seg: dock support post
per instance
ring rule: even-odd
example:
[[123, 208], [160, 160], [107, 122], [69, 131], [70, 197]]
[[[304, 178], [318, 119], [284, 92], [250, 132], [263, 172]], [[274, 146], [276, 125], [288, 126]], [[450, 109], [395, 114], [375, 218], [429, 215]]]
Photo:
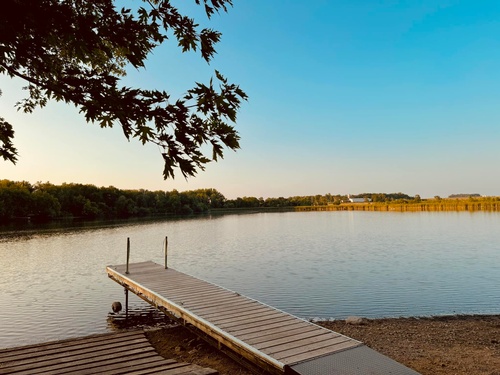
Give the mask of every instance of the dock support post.
[[127, 250], [126, 267], [126, 274], [129, 274], [129, 265], [130, 249], [130, 240], [128, 236], [127, 239]]
[[125, 306], [126, 320], [128, 320], [128, 290], [125, 286], [124, 290], [125, 296]]
[[168, 236], [166, 236], [165, 239], [164, 249], [165, 265], [165, 269], [168, 269], [167, 263], [168, 247]]

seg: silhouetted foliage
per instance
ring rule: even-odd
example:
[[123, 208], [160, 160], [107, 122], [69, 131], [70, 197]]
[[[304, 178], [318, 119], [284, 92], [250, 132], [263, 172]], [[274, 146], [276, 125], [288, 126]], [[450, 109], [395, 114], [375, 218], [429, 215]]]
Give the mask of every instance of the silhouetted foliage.
[[[17, 108], [30, 113], [37, 107], [44, 107], [49, 100], [63, 101], [75, 105], [89, 122], [96, 122], [102, 127], [121, 126], [126, 139], [136, 138], [143, 143], [150, 142], [159, 145], [164, 162], [163, 178], [174, 177], [174, 169], [178, 168], [184, 177], [193, 176], [209, 162], [223, 157], [223, 146], [236, 151], [239, 147], [239, 136], [233, 126], [242, 100], [248, 97], [237, 85], [230, 83], [217, 69], [207, 85], [198, 82], [179, 98], [173, 98], [165, 91], [126, 87], [120, 81], [126, 74], [126, 67], [143, 68], [149, 55], [168, 39], [176, 41], [182, 52], [195, 51], [208, 63], [216, 52], [215, 47], [221, 36], [220, 32], [207, 28], [200, 28], [193, 18], [180, 12], [169, 0], [145, 0], [133, 3], [134, 9], [120, 8], [126, 2], [114, 0], [3, 0], [0, 15], [0, 73], [23, 79], [27, 84], [28, 97], [17, 103]], [[17, 159], [17, 151], [13, 145], [14, 127], [0, 117], [0, 157], [15, 163]], [[195, 0], [209, 18], [216, 12], [226, 12], [233, 0]], [[75, 197], [75, 209], [86, 203]], [[201, 151], [207, 149], [206, 144], [211, 148], [208, 156]]]

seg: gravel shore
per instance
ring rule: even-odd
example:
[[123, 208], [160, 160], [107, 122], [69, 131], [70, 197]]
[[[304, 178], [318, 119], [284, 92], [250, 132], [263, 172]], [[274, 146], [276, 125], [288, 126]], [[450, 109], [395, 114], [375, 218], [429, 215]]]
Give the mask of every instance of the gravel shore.
[[321, 322], [320, 325], [363, 342], [368, 346], [393, 359], [425, 375], [500, 375], [500, 315], [491, 316], [451, 316], [424, 318], [401, 318], [366, 320], [360, 325], [347, 324], [343, 321]]

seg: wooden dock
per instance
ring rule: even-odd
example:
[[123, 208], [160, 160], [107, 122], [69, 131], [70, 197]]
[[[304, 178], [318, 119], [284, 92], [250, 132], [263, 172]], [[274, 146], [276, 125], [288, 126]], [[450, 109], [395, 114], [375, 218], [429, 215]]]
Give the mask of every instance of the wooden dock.
[[142, 330], [98, 335], [81, 338], [57, 341], [47, 343], [0, 350], [0, 374], [15, 374], [19, 375], [46, 374], [128, 374], [199, 375], [217, 375], [217, 371], [186, 363], [180, 363], [172, 359], [166, 359], [157, 354]]
[[126, 273], [126, 265], [108, 266], [107, 271], [109, 277], [154, 306], [173, 315], [194, 327], [217, 342], [219, 348], [226, 348], [271, 374], [297, 374], [302, 375], [333, 374], [337, 373], [359, 375], [365, 374], [378, 375], [394, 374], [405, 375], [414, 375], [418, 373], [370, 349], [360, 342], [324, 328], [229, 290], [175, 270], [150, 262], [129, 264], [129, 274]]

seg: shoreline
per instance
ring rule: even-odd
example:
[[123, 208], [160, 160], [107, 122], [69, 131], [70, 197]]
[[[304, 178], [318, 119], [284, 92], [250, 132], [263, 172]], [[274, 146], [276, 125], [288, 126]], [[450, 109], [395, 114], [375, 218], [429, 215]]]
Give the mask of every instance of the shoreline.
[[[315, 322], [319, 325], [362, 342], [373, 349], [407, 366], [424, 375], [500, 375], [500, 314], [498, 315], [453, 315], [429, 317], [411, 317], [368, 319], [362, 319], [361, 324], [348, 324], [345, 320], [325, 321]], [[232, 374], [251, 375], [251, 373], [215, 349], [203, 342], [182, 326], [148, 332], [148, 336], [152, 344], [159, 353], [165, 357], [195, 363], [202, 366], [218, 369], [221, 375]]]

